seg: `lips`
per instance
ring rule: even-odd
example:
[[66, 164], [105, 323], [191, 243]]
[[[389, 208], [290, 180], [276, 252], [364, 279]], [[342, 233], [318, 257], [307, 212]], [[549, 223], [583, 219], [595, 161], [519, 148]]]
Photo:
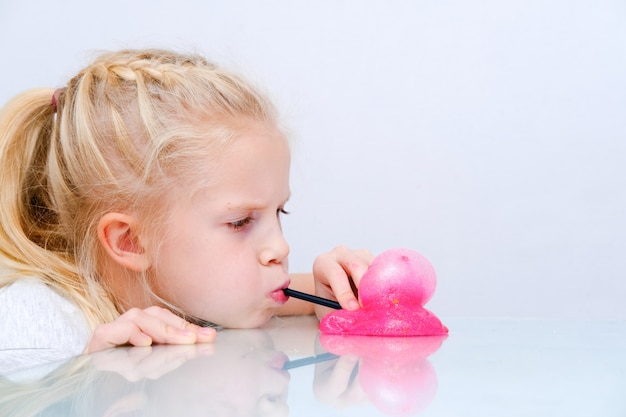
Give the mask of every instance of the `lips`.
[[270, 293], [270, 297], [276, 302], [280, 304], [284, 304], [288, 299], [288, 297], [284, 294], [283, 289], [288, 287], [290, 283], [289, 279], [279, 288], [278, 288]]

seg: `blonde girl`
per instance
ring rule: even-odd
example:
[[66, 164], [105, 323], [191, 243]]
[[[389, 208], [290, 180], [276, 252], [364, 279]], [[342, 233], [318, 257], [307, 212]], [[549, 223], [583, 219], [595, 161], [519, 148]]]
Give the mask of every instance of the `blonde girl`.
[[[273, 314], [310, 314], [314, 308], [303, 302], [286, 298], [282, 290], [288, 286], [338, 300], [345, 309], [359, 308], [349, 280], [357, 284], [372, 258], [369, 252], [338, 247], [316, 259], [312, 274], [288, 275], [288, 247], [280, 225], [290, 193], [289, 181], [290, 155], [288, 142], [278, 123], [275, 109], [266, 97], [242, 79], [197, 56], [161, 50], [124, 50], [102, 54], [60, 89], [43, 88], [25, 92], [8, 103], [0, 114], [0, 343], [7, 368], [21, 366], [20, 359], [29, 350], [28, 364], [34, 363], [33, 352], [47, 352], [48, 358], [101, 350], [118, 345], [183, 344], [213, 341], [216, 332], [209, 324], [237, 328], [262, 326]], [[318, 317], [327, 312], [319, 307]]]

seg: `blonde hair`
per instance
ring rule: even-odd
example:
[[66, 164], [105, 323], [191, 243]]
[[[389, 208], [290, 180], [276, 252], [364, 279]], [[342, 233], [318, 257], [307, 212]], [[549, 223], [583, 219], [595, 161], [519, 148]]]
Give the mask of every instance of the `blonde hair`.
[[0, 277], [0, 287], [28, 275], [40, 277], [45, 283], [74, 300], [81, 308], [92, 326], [115, 319], [120, 314], [120, 304], [100, 276], [98, 269], [104, 255], [97, 237], [97, 225], [100, 218], [109, 211], [125, 211], [141, 215], [147, 232], [156, 238], [160, 226], [166, 220], [171, 194], [183, 186], [207, 186], [211, 181], [209, 161], [217, 162], [218, 151], [228, 144], [245, 124], [252, 121], [276, 125], [275, 109], [266, 98], [241, 78], [225, 71], [197, 55], [187, 55], [161, 50], [124, 50], [102, 54], [60, 90], [38, 89], [23, 93], [8, 103], [0, 115], [0, 262], [16, 273]]

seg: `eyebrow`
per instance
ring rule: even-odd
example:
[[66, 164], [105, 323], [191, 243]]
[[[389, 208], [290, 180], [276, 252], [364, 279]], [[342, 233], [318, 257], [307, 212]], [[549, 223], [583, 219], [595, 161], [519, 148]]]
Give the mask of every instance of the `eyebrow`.
[[[228, 203], [228, 210], [243, 211], [255, 211], [263, 209], [267, 207], [267, 204], [263, 204], [254, 202], [244, 202], [240, 203]], [[291, 197], [291, 191], [280, 205], [284, 205], [288, 202]]]

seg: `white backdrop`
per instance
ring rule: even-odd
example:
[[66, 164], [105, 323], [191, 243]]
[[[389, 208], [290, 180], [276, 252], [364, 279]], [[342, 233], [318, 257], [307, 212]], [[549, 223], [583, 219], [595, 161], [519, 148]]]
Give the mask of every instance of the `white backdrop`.
[[292, 183], [293, 195], [284, 229], [291, 244], [291, 271], [308, 271], [316, 255], [340, 243], [377, 252], [394, 247], [411, 247], [431, 259], [440, 277], [438, 291], [428, 307], [441, 316], [491, 316], [626, 319], [626, 2], [622, 0], [478, 0], [330, 1], [210, 1], [206, 0], [20, 1], [0, 0], [0, 103], [22, 90], [37, 86], [57, 87], [82, 67], [94, 50], [152, 46], [198, 51], [251, 78], [272, 93], [295, 140]]

